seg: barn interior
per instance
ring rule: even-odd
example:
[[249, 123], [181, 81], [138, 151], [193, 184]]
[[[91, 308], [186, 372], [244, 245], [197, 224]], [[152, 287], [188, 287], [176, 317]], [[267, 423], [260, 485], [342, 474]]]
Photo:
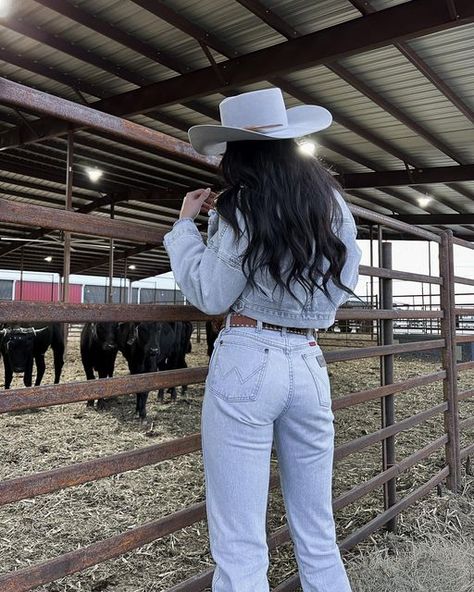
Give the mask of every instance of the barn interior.
[[[184, 193], [200, 187], [222, 188], [217, 158], [199, 156], [188, 145], [187, 129], [194, 124], [219, 124], [218, 102], [229, 95], [274, 86], [282, 88], [287, 106], [318, 103], [333, 112], [334, 124], [305, 141], [304, 149], [312, 151], [339, 179], [358, 222], [359, 238], [372, 240], [370, 265], [360, 265], [359, 274], [380, 286], [376, 306], [339, 310], [336, 319], [348, 332], [318, 334], [331, 375], [335, 431], [334, 505], [340, 550], [386, 561], [350, 574], [359, 592], [410, 591], [415, 587], [441, 592], [472, 589], [472, 547], [474, 423], [473, 413], [474, 331], [463, 329], [462, 319], [474, 319], [473, 306], [456, 300], [455, 286], [474, 286], [474, 278], [456, 275], [455, 248], [474, 249], [473, 40], [474, 2], [468, 0], [97, 0], [0, 0], [0, 269], [55, 273], [64, 278], [63, 302], [0, 301], [0, 322], [85, 324], [101, 321], [160, 322], [216, 320], [191, 306], [125, 302], [111, 304], [74, 302], [67, 286], [71, 273], [140, 280], [171, 269], [161, 240], [177, 218]], [[62, 379], [54, 385], [50, 357], [43, 385], [28, 386], [16, 372], [14, 388], [1, 390], [0, 537], [0, 590], [191, 592], [210, 590], [214, 569], [207, 532], [200, 416], [211, 354], [196, 332], [186, 367], [133, 372], [122, 355], [113, 377], [85, 381], [77, 339], [68, 339], [69, 349]], [[278, 462], [272, 457], [268, 538], [272, 558], [271, 589], [277, 592], [301, 589], [279, 485]], [[408, 271], [391, 255], [395, 240], [428, 241], [438, 253], [437, 267]], [[148, 425], [134, 424], [135, 394], [186, 385], [190, 391], [168, 406], [150, 396]], [[392, 281], [429, 286], [430, 305], [397, 307]], [[395, 572], [399, 527], [408, 542], [410, 562]], [[410, 341], [401, 341], [398, 322], [416, 327]], [[432, 526], [447, 546], [435, 546], [426, 534]], [[93, 402], [102, 397], [109, 410], [98, 414]], [[205, 237], [207, 216], [195, 219]], [[464, 522], [454, 510], [453, 500], [465, 511]], [[0, 327], [2, 346], [9, 330]]]
[[[79, 0], [73, 3], [54, 0], [0, 1], [0, 73], [0, 195], [11, 203], [83, 212], [98, 222], [107, 218], [142, 223], [165, 230], [176, 220], [183, 195], [189, 190], [202, 186], [222, 187], [215, 160], [192, 158], [171, 141], [187, 142], [187, 129], [194, 124], [219, 124], [218, 104], [225, 96], [271, 86], [281, 87], [288, 107], [304, 103], [324, 105], [334, 114], [334, 125], [312, 137], [318, 157], [337, 175], [351, 203], [437, 232], [450, 228], [456, 236], [472, 242], [474, 235], [474, 151], [472, 138], [474, 71], [472, 67], [472, 4], [463, 1], [327, 0], [315, 3], [283, 0], [262, 3], [258, 0], [200, 2], [181, 0], [166, 3], [143, 0]], [[128, 275], [131, 280], [149, 277], [170, 270], [166, 252], [160, 244], [137, 244], [127, 240], [92, 237], [77, 230], [72, 235], [37, 225], [7, 222], [4, 217], [0, 223], [0, 268], [65, 273], [65, 239], [69, 273]], [[170, 137], [171, 149], [76, 122], [75, 104], [118, 116]], [[70, 102], [61, 106], [51, 98], [51, 116], [40, 110], [32, 95], [30, 102], [12, 82]], [[359, 237], [368, 238], [372, 232], [368, 223], [360, 220]], [[405, 238], [402, 232], [386, 230], [385, 237]], [[207, 220], [201, 215], [197, 220], [204, 233]]]

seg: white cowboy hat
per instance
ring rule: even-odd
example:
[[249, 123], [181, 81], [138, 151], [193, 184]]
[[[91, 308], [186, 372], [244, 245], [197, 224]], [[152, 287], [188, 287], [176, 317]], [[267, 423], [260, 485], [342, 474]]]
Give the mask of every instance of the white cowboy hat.
[[244, 93], [224, 99], [219, 105], [221, 125], [196, 125], [191, 127], [188, 132], [190, 143], [199, 154], [216, 155], [224, 153], [226, 149], [226, 142], [244, 140], [265, 140], [301, 137], [321, 130], [330, 126], [332, 122], [332, 114], [323, 107], [315, 105], [303, 105], [286, 109], [282, 93], [278, 87]]

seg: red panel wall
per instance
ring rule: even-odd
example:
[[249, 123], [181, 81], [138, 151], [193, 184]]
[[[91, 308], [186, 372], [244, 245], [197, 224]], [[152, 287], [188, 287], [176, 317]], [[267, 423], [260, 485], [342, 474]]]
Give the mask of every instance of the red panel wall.
[[[21, 282], [17, 281], [15, 284], [15, 300], [42, 301], [58, 301], [58, 284], [51, 285], [51, 283], [30, 281], [23, 281], [21, 287]], [[70, 302], [81, 303], [82, 288], [81, 284], [70, 284]]]

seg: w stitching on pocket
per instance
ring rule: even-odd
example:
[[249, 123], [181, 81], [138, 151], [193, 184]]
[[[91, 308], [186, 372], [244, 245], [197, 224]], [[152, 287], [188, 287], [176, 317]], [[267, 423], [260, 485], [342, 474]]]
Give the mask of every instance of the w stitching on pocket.
[[224, 400], [229, 402], [238, 401], [255, 401], [263, 381], [268, 363], [269, 348], [255, 348], [233, 342], [221, 341], [208, 376], [207, 385], [211, 391]]
[[332, 404], [330, 389], [329, 378], [326, 382], [318, 370], [311, 362], [313, 360], [321, 369], [327, 366], [323, 355], [315, 353], [308, 354], [304, 353], [302, 357], [311, 373], [317, 390], [318, 399], [321, 406], [331, 408]]

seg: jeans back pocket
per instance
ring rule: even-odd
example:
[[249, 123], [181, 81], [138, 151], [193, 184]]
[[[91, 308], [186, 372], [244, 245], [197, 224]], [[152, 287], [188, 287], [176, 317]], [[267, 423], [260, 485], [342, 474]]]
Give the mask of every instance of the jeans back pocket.
[[332, 405], [329, 376], [327, 370], [327, 365], [322, 353], [304, 353], [302, 356], [313, 378], [315, 384], [320, 405], [326, 407], [331, 407]]
[[219, 397], [227, 401], [255, 401], [263, 381], [268, 363], [269, 349], [258, 345], [252, 346], [242, 343], [221, 340], [217, 345], [210, 362], [209, 370], [206, 382], [206, 386]]

